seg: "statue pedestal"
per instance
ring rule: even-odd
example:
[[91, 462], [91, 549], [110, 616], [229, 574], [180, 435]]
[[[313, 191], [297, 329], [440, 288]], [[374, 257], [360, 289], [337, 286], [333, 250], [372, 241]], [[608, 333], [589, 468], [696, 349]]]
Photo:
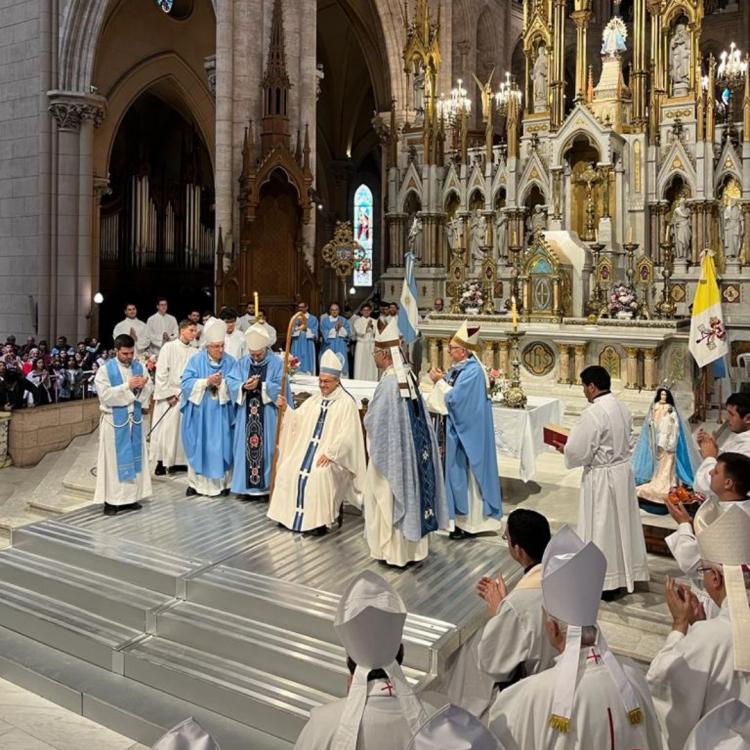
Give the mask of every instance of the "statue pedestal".
[[674, 269], [676, 273], [684, 274], [688, 274], [689, 264], [687, 257], [682, 259], [676, 259], [674, 262]]
[[604, 217], [599, 219], [598, 226], [598, 237], [597, 241], [608, 247], [612, 247], [612, 222], [610, 217]]
[[724, 275], [739, 275], [741, 270], [739, 259], [735, 257], [726, 259], [725, 266], [726, 270]]

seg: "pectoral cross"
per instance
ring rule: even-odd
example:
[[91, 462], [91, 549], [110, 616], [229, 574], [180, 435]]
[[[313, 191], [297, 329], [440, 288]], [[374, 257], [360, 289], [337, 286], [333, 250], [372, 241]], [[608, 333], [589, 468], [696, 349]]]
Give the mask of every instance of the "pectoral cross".
[[588, 658], [587, 656], [587, 661], [593, 660], [597, 666], [602, 660], [602, 656], [594, 649], [591, 649]]
[[385, 687], [381, 688], [381, 692], [389, 691], [388, 692], [389, 697], [392, 697], [394, 694], [394, 688], [390, 681], [386, 681]]

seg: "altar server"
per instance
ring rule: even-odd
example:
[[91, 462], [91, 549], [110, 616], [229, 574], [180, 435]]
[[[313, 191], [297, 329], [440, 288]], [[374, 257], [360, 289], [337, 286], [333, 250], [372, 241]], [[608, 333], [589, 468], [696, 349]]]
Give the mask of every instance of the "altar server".
[[377, 333], [376, 321], [371, 316], [372, 308], [369, 303], [365, 303], [360, 310], [360, 314], [352, 324], [353, 334], [356, 338], [356, 342], [354, 358], [354, 379], [359, 380], [378, 381], [378, 369], [373, 358], [374, 350], [374, 344]]
[[343, 367], [342, 374], [345, 378], [349, 376], [348, 353], [348, 346], [351, 333], [350, 324], [340, 313], [339, 305], [333, 302], [329, 309], [329, 313], [322, 316], [320, 321], [321, 341], [321, 367], [322, 365], [322, 357], [328, 350], [343, 357]]
[[300, 735], [295, 746], [296, 750], [374, 750], [386, 747], [390, 750], [404, 750], [415, 732], [427, 721], [429, 709], [418, 699], [404, 676], [400, 664], [403, 658], [402, 636], [407, 613], [402, 599], [382, 577], [371, 571], [364, 571], [350, 581], [340, 599], [334, 621], [335, 630], [347, 654], [351, 674], [348, 697], [312, 709], [308, 723]]
[[319, 332], [318, 318], [308, 312], [308, 305], [301, 301], [298, 305], [298, 312], [303, 313], [306, 320], [306, 329], [302, 330], [302, 322], [298, 319], [292, 333], [291, 354], [299, 359], [299, 372], [314, 375], [317, 371], [315, 345]]
[[162, 348], [156, 366], [154, 395], [155, 405], [152, 420], [153, 425], [150, 444], [151, 460], [156, 462], [155, 474], [160, 476], [170, 472], [187, 470], [187, 461], [182, 443], [181, 426], [181, 414], [179, 406], [181, 390], [181, 378], [188, 361], [196, 352], [192, 345], [196, 332], [196, 325], [186, 318], [179, 325], [179, 337], [174, 341], [167, 342]]
[[144, 409], [148, 407], [153, 387], [140, 362], [134, 359], [135, 342], [128, 334], [120, 334], [114, 342], [116, 357], [108, 360], [106, 364], [98, 369], [95, 379], [101, 414], [96, 482], [94, 502], [104, 503], [104, 515], [115, 515], [119, 512], [141, 509], [138, 501], [152, 494], [143, 421]]
[[244, 314], [237, 319], [237, 326], [241, 333], [245, 333], [251, 325], [253, 325], [256, 321], [254, 309], [254, 301], [249, 301], [246, 305], [246, 309]]
[[136, 305], [132, 303], [127, 303], [124, 308], [125, 314], [125, 318], [116, 325], [113, 332], [113, 340], [123, 334], [129, 335], [135, 341], [135, 358], [140, 359], [147, 355], [148, 349], [150, 343], [146, 323], [138, 319]]
[[750, 561], [750, 515], [733, 502], [725, 509], [719, 501], [710, 498], [698, 511], [695, 518], [695, 531], [701, 557], [704, 589], [721, 609], [719, 616], [705, 621], [694, 594], [671, 578], [667, 579], [666, 598], [673, 619], [672, 630], [661, 650], [652, 661], [647, 677], [667, 738], [669, 750], [680, 750], [692, 729], [705, 714], [730, 698], [737, 698], [750, 705], [750, 608], [747, 603], [750, 578], [746, 567]]
[[499, 740], [473, 715], [461, 707], [449, 704], [437, 711], [420, 729], [408, 745], [407, 750], [504, 750]]
[[547, 750], [551, 748], [584, 750], [610, 748], [659, 750], [663, 747], [660, 727], [644, 676], [636, 666], [627, 660], [620, 661], [609, 650], [603, 635], [596, 625], [607, 560], [593, 542], [584, 543], [569, 527], [565, 526], [552, 539], [545, 552], [542, 564], [542, 593], [547, 634], [552, 644], [560, 654], [554, 667], [526, 678], [499, 694], [490, 710], [490, 728], [509, 750]]
[[710, 747], [719, 750], [747, 750], [750, 746], [750, 706], [736, 699], [731, 699], [709, 711], [698, 723], [690, 734], [683, 750], [705, 750]]
[[456, 527], [449, 536], [454, 539], [469, 537], [482, 532], [499, 532], [502, 512], [502, 500], [496, 453], [492, 409], [485, 370], [474, 354], [479, 350], [479, 326], [469, 326], [465, 321], [447, 346], [453, 364], [447, 373], [433, 367], [428, 375], [435, 385], [428, 402], [431, 410], [444, 416], [443, 428], [445, 436], [445, 480], [449, 511]]
[[226, 329], [224, 321], [212, 318], [206, 325], [204, 332], [206, 346], [190, 359], [183, 374], [181, 383], [182, 439], [188, 462], [188, 487], [185, 495], [198, 495], [215, 496], [229, 493], [233, 455], [232, 430], [234, 422], [235, 408], [229, 392], [228, 377], [236, 362], [232, 357], [224, 352]]
[[176, 318], [168, 313], [168, 302], [166, 298], [162, 297], [157, 300], [157, 311], [147, 319], [147, 333], [149, 340], [149, 353], [153, 355], [158, 355], [163, 345], [167, 342], [178, 338], [178, 324]]
[[268, 515], [273, 520], [296, 532], [312, 531], [322, 536], [339, 516], [345, 499], [360, 505], [362, 484], [366, 469], [363, 437], [358, 407], [353, 397], [341, 387], [340, 381], [343, 364], [340, 357], [330, 350], [325, 352], [321, 361], [318, 393], [304, 401], [298, 409], [286, 411], [283, 421], [275, 485], [272, 493]]
[[[280, 395], [283, 372], [283, 360], [271, 352], [269, 335], [261, 324], [253, 324], [245, 333], [246, 345], [249, 353], [236, 363], [229, 375], [228, 381], [231, 397], [238, 408], [234, 430], [234, 460], [231, 491], [244, 496], [260, 497], [269, 495], [278, 412], [277, 401]], [[291, 390], [287, 384], [286, 402], [292, 403]]]
[[395, 317], [375, 340], [374, 360], [383, 374], [370, 403], [364, 422], [368, 440], [369, 460], [364, 486], [365, 535], [373, 558], [400, 567], [425, 558], [428, 554], [429, 534], [440, 528], [447, 528], [449, 520], [437, 440], [415, 377], [401, 357], [398, 323]]
[[632, 593], [635, 581], [649, 581], [649, 575], [645, 544], [630, 457], [635, 443], [631, 413], [610, 391], [610, 375], [602, 366], [594, 365], [584, 369], [580, 375], [583, 385], [583, 392], [590, 404], [572, 430], [566, 444], [556, 446], [559, 451], [564, 453], [566, 469], [583, 467], [578, 516], [578, 533], [585, 541], [593, 541], [607, 558], [607, 570], [604, 582], [605, 599], [611, 599], [620, 594], [623, 587]]
[[502, 575], [496, 578], [482, 577], [477, 585], [477, 594], [486, 601], [490, 619], [449, 658], [441, 679], [449, 700], [483, 719], [497, 693], [529, 675], [536, 674], [552, 667], [557, 653], [546, 635], [542, 606], [541, 561], [550, 538], [550, 527], [546, 518], [535, 511], [521, 508], [509, 513], [504, 535], [512, 558], [524, 568], [524, 575], [509, 593]]

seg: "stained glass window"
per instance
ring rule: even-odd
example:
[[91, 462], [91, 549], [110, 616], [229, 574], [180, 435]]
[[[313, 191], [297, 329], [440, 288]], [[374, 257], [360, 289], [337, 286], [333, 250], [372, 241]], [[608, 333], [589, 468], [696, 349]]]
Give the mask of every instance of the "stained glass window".
[[373, 244], [373, 196], [371, 190], [364, 183], [356, 189], [353, 206], [353, 217], [354, 239], [362, 247], [356, 253], [353, 277], [353, 286], [358, 287], [365, 287], [372, 286]]
[[174, 0], [155, 0], [156, 4], [160, 7], [162, 11], [166, 13], [170, 13], [172, 9], [174, 4]]

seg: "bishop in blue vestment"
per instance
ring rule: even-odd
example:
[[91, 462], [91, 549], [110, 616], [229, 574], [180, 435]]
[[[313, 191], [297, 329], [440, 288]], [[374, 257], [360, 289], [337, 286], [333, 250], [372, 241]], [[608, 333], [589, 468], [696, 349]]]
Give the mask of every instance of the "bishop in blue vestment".
[[343, 369], [340, 375], [345, 378], [349, 376], [348, 353], [348, 346], [351, 335], [351, 328], [348, 320], [340, 315], [339, 304], [333, 303], [329, 309], [329, 314], [322, 316], [320, 321], [321, 339], [321, 349], [320, 353], [321, 359], [325, 352], [330, 350], [343, 358]]
[[291, 354], [298, 358], [300, 363], [298, 368], [300, 373], [315, 375], [317, 371], [315, 348], [315, 343], [319, 334], [319, 326], [318, 319], [308, 312], [308, 305], [301, 301], [298, 306], [298, 312], [304, 313], [306, 318], [306, 329], [302, 330], [302, 323], [298, 320], [292, 334], [293, 341], [291, 347]]

